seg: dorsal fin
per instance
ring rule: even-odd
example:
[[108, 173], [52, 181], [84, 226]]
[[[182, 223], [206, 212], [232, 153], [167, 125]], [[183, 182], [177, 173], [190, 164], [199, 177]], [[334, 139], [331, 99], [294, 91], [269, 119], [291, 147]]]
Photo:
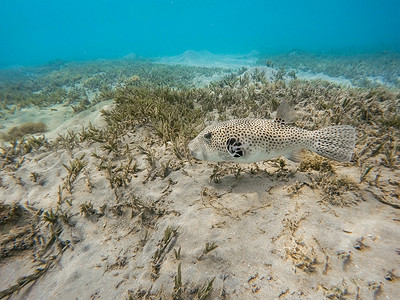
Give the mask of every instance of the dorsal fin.
[[275, 120], [279, 122], [280, 123], [294, 123], [295, 121], [295, 113], [294, 109], [290, 106], [286, 100], [283, 100], [280, 105], [277, 111]]

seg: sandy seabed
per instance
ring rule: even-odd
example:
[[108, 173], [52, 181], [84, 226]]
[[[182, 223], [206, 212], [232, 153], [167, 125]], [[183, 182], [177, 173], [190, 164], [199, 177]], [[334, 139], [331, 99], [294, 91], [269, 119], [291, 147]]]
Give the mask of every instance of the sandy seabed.
[[[300, 170], [298, 164], [276, 160], [246, 165], [208, 163], [176, 158], [172, 145], [161, 142], [148, 126], [139, 126], [123, 137], [122, 141], [127, 147], [125, 152], [112, 157], [111, 167], [99, 159], [107, 153], [102, 143], [79, 143], [67, 149], [37, 150], [25, 155], [18, 168], [5, 167], [1, 168], [0, 213], [1, 252], [0, 269], [0, 297], [12, 299], [203, 299], [332, 299], [397, 299], [400, 288], [400, 203], [399, 168], [378, 167], [378, 156], [371, 158], [377, 164], [374, 172], [362, 178], [365, 170], [353, 163], [332, 163], [337, 178], [346, 178], [356, 183], [340, 191], [322, 189], [315, 183], [320, 173], [314, 170]], [[54, 115], [52, 129], [46, 136], [54, 140], [58, 134], [92, 124], [100, 128], [106, 127], [99, 110], [113, 108], [112, 102], [101, 102], [97, 106], [73, 116], [64, 108], [45, 109], [32, 118]], [[126, 172], [128, 180], [113, 178], [111, 170], [118, 174]], [[78, 161], [82, 163], [78, 172], [71, 172]], [[378, 184], [371, 183], [379, 172]], [[334, 203], [336, 192], [341, 203]], [[26, 115], [21, 115], [24, 121], [30, 118]], [[358, 146], [357, 153], [363, 150]]]

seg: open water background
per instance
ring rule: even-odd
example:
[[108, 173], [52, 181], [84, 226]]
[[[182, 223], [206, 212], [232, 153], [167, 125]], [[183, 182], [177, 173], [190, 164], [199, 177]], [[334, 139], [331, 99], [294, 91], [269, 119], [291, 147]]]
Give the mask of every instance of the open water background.
[[277, 53], [290, 51], [294, 49], [315, 52], [351, 54], [386, 50], [400, 52], [400, 1], [357, 0], [353, 1], [338, 0], [334, 1], [286, 1], [282, 0], [264, 1], [227, 1], [205, 0], [200, 1], [182, 0], [165, 1], [161, 0], [136, 0], [66, 1], [44, 0], [37, 1], [19, 0], [10, 1], [0, 0], [0, 67], [39, 64], [58, 59], [67, 60], [88, 60], [100, 58], [119, 58], [133, 53], [145, 57], [158, 57], [176, 55], [190, 49], [196, 51], [207, 50], [213, 53], [224, 54], [246, 53], [254, 50], [264, 53]]

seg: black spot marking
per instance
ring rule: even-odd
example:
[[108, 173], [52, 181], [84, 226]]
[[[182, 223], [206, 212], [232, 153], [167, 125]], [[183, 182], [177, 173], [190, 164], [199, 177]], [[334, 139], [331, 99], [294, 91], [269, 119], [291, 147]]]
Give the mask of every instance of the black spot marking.
[[284, 119], [282, 118], [277, 117], [277, 118], [274, 119], [275, 124], [284, 125], [286, 125], [286, 123]]

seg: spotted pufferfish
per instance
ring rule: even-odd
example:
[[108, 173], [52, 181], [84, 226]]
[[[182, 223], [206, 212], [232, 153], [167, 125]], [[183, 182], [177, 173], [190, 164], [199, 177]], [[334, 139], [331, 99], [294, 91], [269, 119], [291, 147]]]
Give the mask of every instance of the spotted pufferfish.
[[208, 126], [195, 138], [187, 145], [193, 157], [199, 160], [218, 162], [226, 162], [249, 163], [271, 159], [279, 156], [283, 156], [295, 162], [301, 161], [302, 149], [307, 149], [329, 159], [344, 162], [351, 160], [355, 145], [356, 136], [355, 129], [348, 125], [340, 125], [327, 127], [312, 131], [296, 127], [289, 124], [293, 119], [293, 110], [286, 101], [283, 101], [278, 109], [275, 119], [254, 119], [248, 118], [231, 120]]

